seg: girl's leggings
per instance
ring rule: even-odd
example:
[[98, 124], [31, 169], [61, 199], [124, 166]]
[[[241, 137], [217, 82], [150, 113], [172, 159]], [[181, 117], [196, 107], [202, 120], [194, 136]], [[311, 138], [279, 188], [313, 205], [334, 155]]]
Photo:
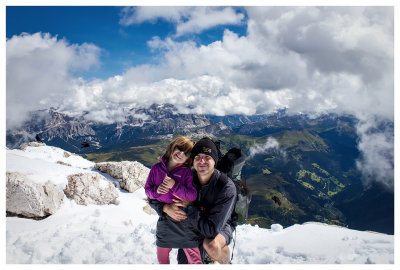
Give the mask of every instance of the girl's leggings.
[[[188, 260], [188, 264], [202, 264], [202, 262], [200, 252], [198, 247], [194, 248], [184, 248], [183, 250], [185, 253]], [[160, 264], [170, 264], [169, 255], [169, 254], [172, 249], [173, 248], [167, 248], [157, 247], [157, 257]]]

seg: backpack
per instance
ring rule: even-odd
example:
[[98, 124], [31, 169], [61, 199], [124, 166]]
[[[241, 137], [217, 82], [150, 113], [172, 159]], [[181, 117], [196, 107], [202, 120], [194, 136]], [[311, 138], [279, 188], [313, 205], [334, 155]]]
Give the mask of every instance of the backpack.
[[221, 172], [226, 174], [228, 178], [232, 180], [236, 187], [237, 195], [234, 212], [232, 216], [233, 221], [233, 225], [236, 227], [238, 224], [242, 224], [246, 223], [248, 216], [248, 210], [251, 200], [251, 189], [247, 186], [246, 179], [243, 177], [242, 170], [245, 164], [246, 157], [242, 150], [239, 148], [234, 147], [229, 150], [223, 156], [220, 150], [220, 140], [214, 142], [217, 148], [218, 154], [218, 162], [216, 168]]

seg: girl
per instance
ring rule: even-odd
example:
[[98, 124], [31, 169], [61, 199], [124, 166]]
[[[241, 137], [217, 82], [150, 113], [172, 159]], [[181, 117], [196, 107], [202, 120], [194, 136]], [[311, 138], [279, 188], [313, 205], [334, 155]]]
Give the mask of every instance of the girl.
[[[196, 200], [197, 192], [192, 182], [193, 178], [192, 172], [190, 168], [192, 163], [190, 156], [191, 151], [194, 145], [194, 141], [187, 137], [182, 136], [175, 139], [167, 148], [160, 162], [153, 165], [149, 174], [145, 187], [145, 192], [148, 197], [169, 205], [174, 202], [175, 196], [191, 201]], [[164, 213], [158, 218], [156, 234], [157, 257], [160, 264], [169, 264], [169, 254], [172, 248], [182, 248], [187, 256], [189, 264], [201, 264], [201, 258], [198, 246], [198, 236], [189, 225], [188, 220], [177, 221]]]

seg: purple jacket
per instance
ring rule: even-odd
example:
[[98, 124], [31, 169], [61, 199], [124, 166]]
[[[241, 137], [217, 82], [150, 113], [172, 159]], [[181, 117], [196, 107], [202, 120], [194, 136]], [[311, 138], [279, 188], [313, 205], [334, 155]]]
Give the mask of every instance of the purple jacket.
[[[189, 201], [193, 201], [197, 198], [197, 193], [196, 189], [193, 185], [193, 175], [191, 169], [186, 167], [179, 166], [174, 168], [169, 172], [165, 163], [161, 158], [161, 161], [152, 166], [148, 177], [145, 186], [145, 192], [147, 196], [151, 199], [155, 199], [168, 204], [173, 203], [174, 195]], [[165, 194], [158, 194], [157, 191], [158, 186], [161, 184], [166, 175], [170, 177], [175, 180], [175, 185], [171, 188], [169, 192]]]

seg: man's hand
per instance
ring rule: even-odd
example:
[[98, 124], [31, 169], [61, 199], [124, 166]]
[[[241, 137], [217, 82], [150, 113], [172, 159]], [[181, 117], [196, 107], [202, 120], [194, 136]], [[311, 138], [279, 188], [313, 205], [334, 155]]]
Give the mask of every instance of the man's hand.
[[174, 201], [174, 203], [178, 206], [186, 208], [192, 203], [190, 201], [186, 200], [175, 195], [173, 195], [177, 198], [172, 200]]
[[162, 183], [158, 186], [157, 191], [157, 193], [160, 194], [165, 194], [169, 192], [169, 188], [163, 183]]
[[164, 212], [173, 219], [177, 221], [181, 221], [187, 218], [186, 213], [182, 210], [180, 209], [176, 203], [171, 203], [173, 204], [165, 204], [163, 207], [163, 212]]
[[175, 184], [175, 180], [167, 176], [166, 175], [163, 181], [163, 183], [167, 188], [171, 189]]

